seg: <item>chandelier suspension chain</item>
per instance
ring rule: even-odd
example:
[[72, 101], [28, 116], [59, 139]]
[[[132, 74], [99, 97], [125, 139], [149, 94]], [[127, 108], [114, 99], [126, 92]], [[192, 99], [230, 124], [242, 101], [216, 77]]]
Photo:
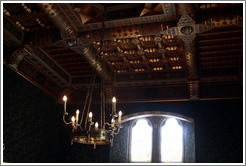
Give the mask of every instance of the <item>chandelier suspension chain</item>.
[[[100, 47], [99, 56], [101, 57], [102, 63], [102, 70], [104, 67], [104, 57], [100, 54], [102, 54], [103, 41], [104, 35], [105, 21], [107, 18], [107, 4], [105, 4], [104, 7], [104, 12], [103, 16], [101, 34], [102, 34], [101, 39], [101, 43]], [[103, 87], [104, 89], [103, 85], [104, 81], [105, 80], [101, 79], [101, 115], [100, 113], [101, 122], [100, 127], [103, 128], [101, 127], [105, 128], [105, 118], [104, 118], [104, 122], [103, 119], [103, 115], [104, 113], [104, 117], [105, 117], [105, 110], [103, 110], [103, 106], [104, 102], [103, 97], [104, 99], [104, 91]]]
[[[88, 91], [87, 92], [86, 100], [84, 106], [82, 115], [81, 120], [82, 118], [81, 123], [82, 124], [83, 119], [82, 119], [84, 115], [85, 110], [87, 105], [88, 97], [90, 97], [88, 105], [88, 106], [85, 122], [85, 129], [87, 125], [89, 111], [92, 98], [93, 88], [94, 90], [93, 86], [94, 88], [95, 74], [95, 68], [93, 68], [93, 71], [92, 76], [90, 81], [90, 85], [92, 86], [90, 86]], [[96, 58], [97, 60], [97, 57]]]
[[105, 129], [105, 96], [103, 92], [103, 129]]
[[79, 126], [81, 126], [83, 122], [84, 113], [86, 108], [87, 103], [89, 95], [89, 89], [87, 92], [86, 98], [84, 104], [83, 110], [80, 123], [79, 122]]
[[101, 104], [100, 108], [101, 112], [100, 119], [101, 117], [101, 122], [100, 126], [102, 129], [103, 123], [103, 118], [102, 120], [103, 112], [103, 84], [101, 84], [101, 95], [100, 93], [101, 100]]
[[88, 106], [87, 110], [87, 114], [85, 123], [85, 127], [86, 129], [88, 118], [89, 112], [91, 104], [92, 99], [92, 95], [94, 88], [94, 84], [96, 75], [94, 71], [93, 73], [93, 76], [92, 85], [90, 93], [90, 97]]
[[[104, 19], [107, 11], [106, 4], [104, 7], [104, 15], [102, 23], [102, 27], [101, 32], [102, 32], [100, 47], [99, 56], [96, 57], [96, 59], [101, 58], [102, 60], [102, 70], [103, 68], [103, 56], [101, 56], [102, 52], [103, 43], [104, 33], [104, 26], [105, 28]], [[96, 79], [95, 68], [93, 71], [93, 76], [92, 85], [90, 93], [90, 97], [89, 104], [87, 110], [87, 114], [85, 124], [85, 129], [87, 125], [89, 112], [91, 104], [92, 98], [92, 94], [94, 89], [95, 77]], [[102, 115], [102, 110], [101, 113]]]

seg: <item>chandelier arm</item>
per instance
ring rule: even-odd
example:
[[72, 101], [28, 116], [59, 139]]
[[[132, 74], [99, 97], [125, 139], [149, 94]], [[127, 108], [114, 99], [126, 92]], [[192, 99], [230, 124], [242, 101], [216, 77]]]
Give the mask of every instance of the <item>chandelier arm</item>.
[[120, 132], [120, 128], [122, 128], [122, 126], [120, 125], [115, 126], [117, 127], [117, 132], [112, 132], [116, 135]]
[[66, 122], [65, 117], [67, 115], [63, 114], [63, 122], [67, 125], [72, 124], [72, 122]]
[[106, 125], [109, 125], [110, 127], [111, 124], [107, 122], [106, 121]]
[[117, 135], [120, 131], [119, 127], [117, 131], [118, 132], [113, 132], [114, 135]]

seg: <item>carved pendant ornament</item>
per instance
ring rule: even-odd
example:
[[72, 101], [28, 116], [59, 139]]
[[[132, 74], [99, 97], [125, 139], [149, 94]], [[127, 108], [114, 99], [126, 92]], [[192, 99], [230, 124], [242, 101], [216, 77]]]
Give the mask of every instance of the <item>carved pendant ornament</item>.
[[211, 25], [197, 24], [195, 24], [195, 21], [188, 15], [182, 15], [182, 16], [179, 21], [177, 25], [177, 27], [173, 27], [162, 32], [160, 33], [163, 35], [179, 36], [186, 44], [192, 43], [196, 35], [196, 34], [205, 32], [211, 29], [212, 28]]

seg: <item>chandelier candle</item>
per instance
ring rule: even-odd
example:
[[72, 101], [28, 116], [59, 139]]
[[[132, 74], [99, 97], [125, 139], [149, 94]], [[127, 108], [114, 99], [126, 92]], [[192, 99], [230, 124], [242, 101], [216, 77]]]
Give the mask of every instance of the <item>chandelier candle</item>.
[[67, 97], [66, 94], [63, 98], [64, 104], [64, 112], [66, 112], [66, 105], [67, 101]]
[[112, 112], [114, 116], [116, 113], [116, 98], [114, 96], [112, 99]]
[[95, 131], [98, 131], [98, 122], [96, 122], [95, 125]]
[[120, 127], [122, 113], [120, 110], [119, 112], [118, 115], [119, 113], [118, 118], [118, 124]]
[[72, 126], [75, 127], [75, 117], [73, 115], [71, 119], [72, 122]]
[[91, 111], [89, 114], [89, 122], [92, 122], [92, 117], [93, 115]]
[[112, 118], [111, 123], [111, 127], [114, 128], [115, 121], [114, 118]]
[[75, 120], [76, 124], [78, 124], [79, 112], [79, 110], [76, 111], [76, 116]]

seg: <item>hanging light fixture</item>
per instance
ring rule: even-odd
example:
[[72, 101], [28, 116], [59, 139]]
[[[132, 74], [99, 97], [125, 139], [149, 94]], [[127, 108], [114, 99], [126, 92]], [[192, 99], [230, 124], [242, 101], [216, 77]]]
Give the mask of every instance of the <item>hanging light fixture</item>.
[[[106, 124], [105, 119], [105, 100], [103, 86], [103, 80], [101, 87], [101, 116], [100, 124], [97, 122], [94, 123], [93, 118], [93, 114], [90, 110], [91, 102], [92, 100], [93, 88], [95, 80], [95, 68], [92, 75], [90, 87], [87, 93], [82, 113], [78, 110], [76, 110], [76, 115], [72, 117], [70, 122], [65, 121], [68, 114], [67, 109], [67, 103], [68, 99], [67, 95], [63, 96], [64, 105], [63, 120], [66, 125], [71, 125], [72, 129], [72, 136], [71, 143], [75, 142], [83, 144], [87, 144], [94, 145], [94, 148], [96, 148], [96, 145], [104, 145], [109, 144], [113, 145], [113, 141], [114, 135], [119, 133], [121, 127], [121, 122], [122, 112], [120, 111], [116, 114], [116, 99], [114, 96], [112, 99], [112, 113], [110, 114], [111, 118], [111, 122]], [[104, 20], [103, 23], [100, 49], [98, 58], [101, 60], [103, 65], [103, 56], [101, 56], [103, 43], [104, 29]], [[107, 11], [105, 6], [104, 18]], [[87, 106], [87, 112], [85, 110]]]
[[112, 106], [111, 123], [101, 123], [104, 125], [99, 126], [98, 122], [93, 123], [93, 113], [91, 112], [87, 112], [87, 116], [85, 116], [85, 124], [83, 127], [82, 125], [84, 114], [86, 112], [83, 111], [81, 116], [81, 120], [79, 122], [79, 118], [80, 112], [79, 110], [76, 111], [76, 115], [72, 117], [70, 122], [66, 122], [65, 118], [68, 114], [68, 112], [66, 112], [67, 96], [64, 96], [63, 99], [64, 103], [64, 107], [63, 120], [65, 124], [73, 126], [72, 127], [72, 140], [70, 141], [85, 144], [90, 144], [94, 145], [95, 148], [97, 144], [98, 145], [102, 145], [111, 144], [112, 147], [113, 139], [114, 135], [119, 133], [121, 127], [121, 121], [122, 113], [120, 110], [117, 115], [116, 112], [116, 101], [115, 97], [113, 97], [112, 102]]

